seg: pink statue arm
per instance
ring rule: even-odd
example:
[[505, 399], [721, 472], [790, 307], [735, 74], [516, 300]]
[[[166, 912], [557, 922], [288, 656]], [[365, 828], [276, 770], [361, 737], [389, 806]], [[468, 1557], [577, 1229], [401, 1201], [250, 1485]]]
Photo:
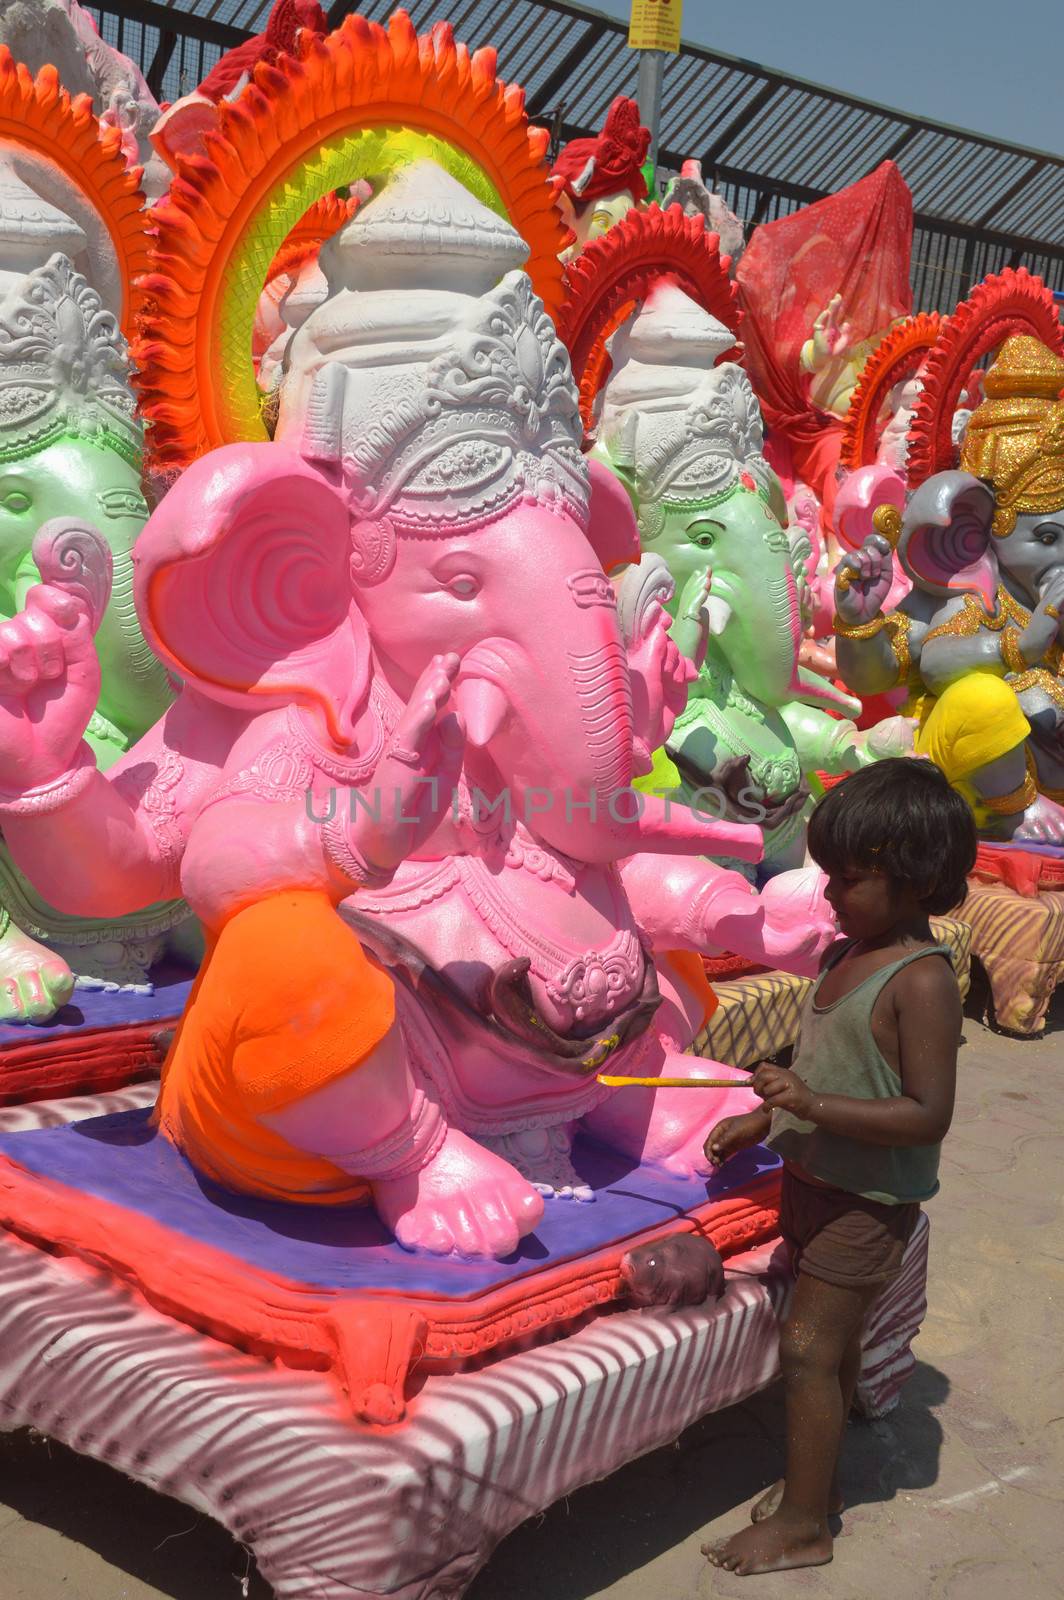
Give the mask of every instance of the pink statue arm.
[[802, 976], [816, 976], [822, 951], [838, 936], [835, 921], [822, 893], [823, 875], [815, 868], [800, 869], [773, 877], [759, 894], [738, 874], [699, 860], [662, 859], [643, 854], [621, 863], [621, 875], [637, 920], [650, 937], [656, 951], [688, 949], [703, 953], [722, 949], [769, 967], [779, 967]]
[[206, 704], [187, 689], [166, 714], [106, 775], [93, 769], [65, 802], [46, 812], [3, 816], [4, 838], [18, 867], [53, 906], [70, 915], [121, 916], [161, 900], [180, 897], [180, 860], [195, 813], [215, 783], [235, 730], [247, 719]]
[[[632, 820], [616, 829], [618, 841], [625, 834], [629, 835], [631, 851], [686, 856], [723, 855], [754, 864], [762, 861], [764, 850], [763, 834], [757, 826], [716, 819], [708, 810], [702, 815], [663, 796], [640, 794], [641, 814], [636, 819], [634, 800], [631, 806]], [[618, 801], [617, 811], [621, 814], [621, 805]]]
[[61, 812], [40, 818], [4, 818], [4, 836], [16, 863], [47, 901], [65, 914], [104, 917], [122, 916], [155, 902], [180, 896], [177, 863], [165, 863], [143, 817], [99, 771]]
[[[84, 735], [100, 692], [100, 667], [93, 641], [111, 590], [112, 554], [95, 528], [74, 518], [46, 522], [33, 541], [32, 556], [43, 581], [28, 590], [22, 612], [0, 625], [0, 820], [13, 858], [49, 902], [67, 914], [109, 917], [179, 894], [177, 879], [181, 847], [169, 824], [178, 802], [174, 793], [182, 768], [174, 768], [171, 752], [179, 747], [182, 716], [180, 702], [122, 763], [107, 780], [98, 770]], [[168, 769], [164, 789], [156, 788], [165, 764]]]

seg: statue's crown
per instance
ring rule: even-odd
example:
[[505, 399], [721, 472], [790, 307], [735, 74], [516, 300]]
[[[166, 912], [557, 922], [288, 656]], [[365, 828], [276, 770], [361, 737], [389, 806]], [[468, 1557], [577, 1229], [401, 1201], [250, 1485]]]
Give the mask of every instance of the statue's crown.
[[713, 364], [736, 343], [731, 332], [674, 285], [664, 284], [653, 290], [641, 312], [617, 334], [612, 347], [613, 372], [604, 394], [599, 437], [615, 466], [632, 478], [640, 505], [640, 531], [650, 541], [661, 531], [665, 506], [671, 503], [713, 505], [739, 489], [753, 490], [771, 501], [777, 485], [763, 453], [763, 427], [759, 408], [747, 374], [736, 363]]
[[88, 242], [85, 232], [77, 222], [33, 189], [14, 167], [10, 151], [0, 145], [0, 297], [7, 293], [29, 272], [58, 252], [73, 259], [86, 249]]
[[1006, 340], [984, 378], [985, 401], [969, 417], [960, 459], [963, 469], [992, 483], [996, 502], [994, 533], [1003, 537], [1012, 531], [1018, 514], [1036, 515], [1064, 510], [1064, 359], [1032, 336], [1020, 335]]
[[99, 296], [64, 255], [56, 254], [13, 286], [0, 302], [0, 461], [37, 452], [64, 435], [84, 436], [116, 451], [134, 467], [140, 464], [143, 431], [135, 415], [135, 398], [129, 382], [126, 343], [112, 314], [106, 310]]
[[388, 515], [398, 532], [425, 533], [484, 522], [524, 497], [562, 508], [585, 521], [590, 483], [580, 448], [582, 431], [569, 358], [527, 276], [517, 269], [528, 250], [513, 228], [436, 165], [422, 161], [406, 169], [340, 231], [323, 262], [333, 293], [293, 340], [292, 380], [313, 373], [310, 387], [283, 393], [279, 438], [294, 424], [302, 428], [302, 451], [313, 460], [342, 462], [356, 512], [366, 519]]

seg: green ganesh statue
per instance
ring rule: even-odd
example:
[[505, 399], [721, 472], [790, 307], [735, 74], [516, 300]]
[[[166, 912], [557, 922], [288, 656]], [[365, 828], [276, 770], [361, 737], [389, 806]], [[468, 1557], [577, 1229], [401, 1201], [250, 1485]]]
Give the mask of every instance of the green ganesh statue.
[[[63, 254], [53, 254], [45, 264], [10, 283], [0, 304], [0, 611], [6, 621], [23, 609], [28, 589], [41, 580], [31, 551], [36, 535], [50, 524], [89, 525], [103, 536], [113, 555], [113, 590], [95, 640], [102, 667], [102, 692], [86, 736], [101, 767], [110, 766], [162, 713], [172, 697], [165, 671], [144, 642], [134, 608], [132, 547], [150, 511], [141, 486], [142, 430], [129, 381], [126, 342], [100, 297]], [[189, 915], [181, 902], [156, 907], [109, 926], [55, 912], [43, 903], [0, 847], [0, 1020], [48, 1019], [70, 996], [77, 975], [101, 982], [140, 983], [166, 934]], [[5, 622], [0, 622], [0, 649], [4, 648]]]
[[800, 544], [790, 537], [782, 487], [764, 457], [761, 415], [748, 376], [738, 364], [719, 361], [734, 345], [734, 335], [674, 285], [662, 281], [612, 341], [612, 374], [604, 392], [594, 453], [624, 480], [634, 499], [643, 549], [663, 555], [675, 581], [673, 638], [688, 657], [704, 656], [685, 709], [643, 786], [679, 791], [684, 801], [729, 818], [758, 822], [765, 830], [765, 862], [770, 872], [802, 864], [811, 772], [843, 772], [891, 751], [899, 731], [893, 726], [877, 730], [872, 748], [850, 719], [860, 705], [797, 662], [803, 635], [804, 566]]

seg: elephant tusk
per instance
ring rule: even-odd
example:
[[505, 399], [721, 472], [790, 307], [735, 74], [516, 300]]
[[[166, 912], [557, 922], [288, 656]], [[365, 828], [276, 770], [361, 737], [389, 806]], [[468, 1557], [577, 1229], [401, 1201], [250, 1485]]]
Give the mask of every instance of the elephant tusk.
[[729, 602], [718, 596], [710, 595], [705, 602], [705, 606], [708, 618], [709, 632], [713, 635], [719, 637], [725, 630], [733, 614], [733, 608]]
[[578, 177], [574, 179], [571, 186], [574, 193], [580, 198], [595, 174], [596, 164], [596, 159], [593, 155], [588, 160]]
[[505, 694], [496, 684], [481, 678], [469, 677], [458, 680], [454, 692], [455, 702], [469, 745], [478, 748], [486, 747], [500, 730], [509, 712], [509, 703]]

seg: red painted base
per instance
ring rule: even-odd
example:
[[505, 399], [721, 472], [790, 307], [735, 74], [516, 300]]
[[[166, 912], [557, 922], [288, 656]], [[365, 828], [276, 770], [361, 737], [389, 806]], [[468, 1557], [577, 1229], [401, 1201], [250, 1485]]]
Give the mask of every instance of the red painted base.
[[0, 1043], [0, 1106], [16, 1105], [37, 1100], [104, 1093], [158, 1076], [169, 1036], [169, 1028], [176, 1024], [176, 1017], [171, 1023], [155, 1022], [89, 1030], [58, 1037], [50, 1034], [37, 1038], [30, 1027], [25, 1028], [26, 1043]]
[[0, 1158], [0, 1225], [54, 1254], [80, 1257], [133, 1287], [155, 1308], [222, 1341], [293, 1367], [328, 1371], [360, 1420], [387, 1425], [403, 1419], [410, 1382], [428, 1373], [461, 1370], [570, 1331], [624, 1296], [619, 1263], [634, 1245], [677, 1232], [703, 1232], [725, 1258], [770, 1239], [778, 1232], [778, 1174], [755, 1181], [742, 1195], [719, 1198], [576, 1259], [531, 1271], [501, 1286], [459, 1298], [369, 1292], [347, 1294], [315, 1289], [267, 1272], [132, 1211], [28, 1171], [9, 1158]]

